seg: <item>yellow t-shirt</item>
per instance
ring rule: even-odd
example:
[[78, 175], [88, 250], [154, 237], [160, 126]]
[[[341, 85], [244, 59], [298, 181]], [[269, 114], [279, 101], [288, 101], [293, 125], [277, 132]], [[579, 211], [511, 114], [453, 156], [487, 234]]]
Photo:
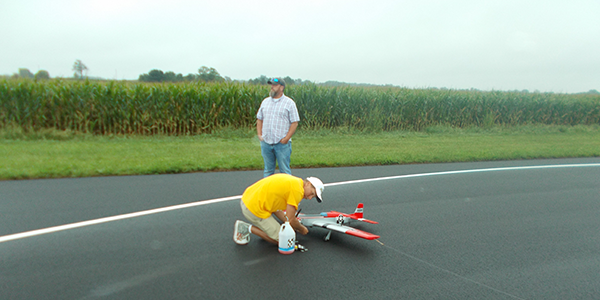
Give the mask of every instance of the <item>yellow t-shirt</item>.
[[288, 204], [293, 206], [297, 209], [299, 204], [303, 198], [304, 194], [303, 181], [302, 179], [288, 174], [278, 173], [262, 179], [247, 188], [242, 195], [242, 200], [247, 208], [256, 216], [260, 218], [265, 219], [271, 216], [271, 214], [279, 210], [286, 210]]

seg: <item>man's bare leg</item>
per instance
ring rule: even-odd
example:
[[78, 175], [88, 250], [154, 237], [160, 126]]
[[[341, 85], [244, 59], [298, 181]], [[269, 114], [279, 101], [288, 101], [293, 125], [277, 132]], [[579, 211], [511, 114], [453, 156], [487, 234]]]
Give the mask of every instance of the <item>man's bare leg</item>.
[[256, 235], [269, 242], [273, 244], [278, 245], [278, 241], [275, 240], [271, 238], [263, 231], [259, 228], [253, 225], [251, 228], [251, 232]]

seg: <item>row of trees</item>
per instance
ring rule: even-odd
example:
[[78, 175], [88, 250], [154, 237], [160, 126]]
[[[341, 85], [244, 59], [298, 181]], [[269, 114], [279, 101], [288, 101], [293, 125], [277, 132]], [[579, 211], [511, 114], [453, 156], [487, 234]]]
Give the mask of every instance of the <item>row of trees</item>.
[[[215, 82], [229, 82], [234, 81], [230, 78], [221, 76], [215, 68], [204, 66], [198, 69], [198, 74], [191, 73], [185, 76], [180, 73], [177, 74], [171, 71], [165, 73], [162, 70], [154, 69], [147, 73], [139, 75], [138, 81], [147, 82], [190, 82], [194, 81]], [[20, 68], [18, 74], [13, 74], [10, 78], [22, 78], [38, 80], [50, 79], [49, 71], [43, 70], [39, 70], [35, 75], [28, 68]], [[87, 74], [88, 68], [81, 60], [77, 59], [72, 66], [74, 73], [73, 78], [78, 79], [82, 79], [87, 78]], [[328, 81], [317, 85], [330, 86], [354, 86], [358, 87], [381, 86], [381, 85], [354, 83], [349, 83], [334, 81]], [[247, 81], [248, 83], [256, 85], [266, 85], [270, 77], [263, 75]], [[301, 79], [295, 79], [288, 76], [283, 78], [287, 85], [298, 85], [312, 83], [311, 81], [305, 81]], [[588, 94], [595, 95], [600, 94], [597, 90], [593, 89], [579, 94]], [[523, 90], [522, 93], [529, 93], [529, 90]], [[383, 86], [390, 87], [394, 86], [389, 84]], [[533, 93], [540, 93], [537, 90]], [[445, 90], [445, 88], [440, 89]]]
[[220, 75], [216, 69], [203, 66], [198, 70], [198, 74], [193, 74], [191, 73], [185, 76], [180, 73], [177, 74], [171, 71], [165, 72], [161, 70], [155, 69], [152, 70], [148, 73], [143, 74], [139, 76], [138, 80], [144, 82], [173, 82], [194, 81], [217, 82], [233, 81], [228, 77], [224, 77]]
[[[147, 73], [140, 75], [139, 76], [138, 80], [144, 82], [190, 82], [194, 81], [215, 82], [230, 82], [234, 80], [226, 76], [222, 76], [215, 68], [204, 66], [202, 66], [195, 75], [191, 73], [185, 76], [180, 73], [177, 74], [171, 71], [165, 72], [158, 69], [154, 69]], [[21, 68], [18, 74], [13, 74], [13, 78], [47, 79], [51, 79], [49, 73], [45, 70], [40, 70], [34, 75], [29, 69]], [[72, 69], [74, 72], [73, 78], [78, 79], [83, 79], [87, 77], [88, 67], [79, 59], [73, 63]], [[256, 78], [248, 80], [248, 83], [259, 85], [266, 85], [270, 78], [264, 75], [262, 75]], [[301, 79], [293, 79], [287, 76], [283, 78], [288, 85], [292, 85], [299, 84], [308, 83], [311, 81], [304, 81]]]
[[35, 80], [42, 79], [50, 79], [50, 76], [48, 71], [44, 70], [40, 70], [34, 74], [28, 69], [26, 68], [20, 68], [18, 74], [14, 74], [13, 73], [12, 78], [22, 78], [37, 79]]
[[[50, 79], [50, 75], [48, 71], [44, 70], [40, 70], [34, 75], [29, 69], [25, 68], [20, 68], [18, 73], [12, 75], [11, 78], [20, 78], [40, 80], [41, 79]], [[84, 79], [84, 73], [85, 71], [87, 76], [87, 69], [88, 71], [87, 65], [83, 64], [81, 60], [76, 60], [73, 65], [72, 70], [75, 71], [74, 78], [79, 79]]]
[[[268, 80], [271, 78], [264, 75], [262, 75], [256, 78], [252, 79], [251, 78], [248, 82], [251, 84], [264, 85], [268, 84]], [[301, 79], [292, 79], [291, 77], [287, 76], [283, 78], [283, 79], [287, 85], [298, 85], [302, 84], [311, 83], [310, 81], [305, 81]]]
[[[171, 71], [165, 72], [158, 69], [154, 69], [147, 73], [145, 73], [139, 76], [138, 80], [144, 82], [188, 82], [193, 81], [216, 82], [230, 82], [234, 80], [226, 76], [224, 78], [215, 68], [203, 66], [199, 69], [197, 74], [193, 74], [191, 73], [185, 76], [180, 73], [177, 74]], [[259, 85], [266, 85], [270, 77], [263, 75], [256, 78], [248, 80], [248, 83]], [[288, 85], [308, 83], [311, 81], [304, 81], [301, 79], [293, 79], [288, 76], [283, 78]]]

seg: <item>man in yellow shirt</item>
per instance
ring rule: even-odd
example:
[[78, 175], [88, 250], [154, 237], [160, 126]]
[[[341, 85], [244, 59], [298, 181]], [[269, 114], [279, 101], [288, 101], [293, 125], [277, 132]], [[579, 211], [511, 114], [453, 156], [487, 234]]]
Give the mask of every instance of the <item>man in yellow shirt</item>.
[[279, 173], [263, 178], [246, 189], [243, 194], [240, 203], [243, 215], [253, 224], [249, 224], [238, 220], [235, 225], [234, 232], [234, 241], [238, 244], [243, 245], [248, 243], [250, 238], [250, 233], [257, 235], [267, 241], [274, 244], [278, 244], [280, 224], [273, 216], [274, 215], [283, 222], [287, 219], [294, 230], [303, 235], [308, 234], [308, 229], [297, 220], [296, 213], [299, 203], [304, 199], [309, 199], [316, 198], [318, 203], [322, 202], [322, 194], [324, 186], [321, 180], [315, 177], [309, 177], [304, 180], [300, 178], [284, 173]]

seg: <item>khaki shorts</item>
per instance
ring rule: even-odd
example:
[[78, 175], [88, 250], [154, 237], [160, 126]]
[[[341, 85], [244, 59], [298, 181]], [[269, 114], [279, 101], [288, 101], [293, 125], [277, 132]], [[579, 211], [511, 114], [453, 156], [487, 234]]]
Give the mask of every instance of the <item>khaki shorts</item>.
[[265, 219], [261, 219], [248, 210], [243, 201], [240, 201], [241, 209], [243, 214], [246, 218], [249, 221], [255, 226], [259, 228], [267, 234], [271, 238], [278, 241], [279, 237], [279, 232], [281, 224], [271, 215], [271, 216]]

